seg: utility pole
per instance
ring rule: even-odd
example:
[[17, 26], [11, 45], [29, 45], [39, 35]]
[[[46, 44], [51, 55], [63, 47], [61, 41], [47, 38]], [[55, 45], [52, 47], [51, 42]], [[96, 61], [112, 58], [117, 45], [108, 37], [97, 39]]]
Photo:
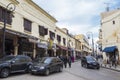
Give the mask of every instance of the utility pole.
[[88, 37], [87, 35], [88, 39], [90, 39], [90, 35], [91, 33], [92, 41], [92, 52], [93, 56], [95, 56], [94, 49], [94, 44], [93, 33], [91, 32], [87, 32]]
[[4, 18], [4, 23], [3, 32], [3, 36], [2, 49], [3, 56], [7, 55], [6, 54], [5, 49], [5, 43], [6, 35], [5, 37], [6, 31], [6, 27], [7, 21], [6, 17], [7, 19], [6, 14], [7, 16], [7, 11], [11, 11], [10, 12], [11, 15], [12, 13], [15, 9], [16, 7], [13, 3], [9, 3], [6, 7], [5, 9]]

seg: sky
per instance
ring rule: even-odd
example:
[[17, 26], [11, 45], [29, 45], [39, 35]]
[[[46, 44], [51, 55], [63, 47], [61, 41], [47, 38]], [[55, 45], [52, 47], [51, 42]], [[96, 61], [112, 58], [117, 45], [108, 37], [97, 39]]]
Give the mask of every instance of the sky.
[[83, 35], [87, 36], [88, 32], [92, 32], [90, 33], [91, 37], [90, 35], [91, 38], [93, 34], [94, 40], [95, 42], [96, 40], [97, 42], [99, 33], [98, 31], [100, 28], [100, 22], [101, 18], [100, 15], [101, 13], [106, 11], [106, 6], [109, 6], [110, 11], [111, 10], [115, 9], [120, 8], [120, 1], [118, 0], [33, 0], [34, 2], [47, 12], [55, 18], [58, 22], [56, 24], [58, 27], [63, 28], [67, 28], [71, 34], [75, 35], [80, 34], [85, 34]]

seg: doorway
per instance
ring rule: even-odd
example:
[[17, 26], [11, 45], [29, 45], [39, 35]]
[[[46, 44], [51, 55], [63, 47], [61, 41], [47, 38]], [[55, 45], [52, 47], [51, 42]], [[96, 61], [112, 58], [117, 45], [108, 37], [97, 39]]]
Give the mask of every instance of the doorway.
[[12, 39], [6, 39], [5, 42], [5, 49], [6, 55], [11, 55], [11, 53], [14, 54], [14, 50], [13, 41]]

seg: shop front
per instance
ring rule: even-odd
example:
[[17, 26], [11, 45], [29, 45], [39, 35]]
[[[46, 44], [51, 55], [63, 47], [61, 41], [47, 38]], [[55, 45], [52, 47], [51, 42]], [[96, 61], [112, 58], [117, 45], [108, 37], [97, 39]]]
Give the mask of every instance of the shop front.
[[79, 59], [81, 59], [82, 56], [81, 51], [77, 50], [75, 50], [76, 57], [74, 58]]
[[57, 45], [56, 46], [56, 56], [58, 56], [62, 55], [63, 56], [68, 54], [68, 48], [63, 46]]
[[10, 55], [14, 54], [14, 45], [15, 41], [14, 43], [15, 39], [16, 36], [12, 34], [10, 34], [7, 32], [6, 31], [5, 40], [5, 54], [3, 54], [3, 32], [1, 28], [0, 33], [0, 57], [3, 57], [5, 55]]
[[47, 48], [47, 43], [38, 43], [36, 49], [36, 58], [44, 57], [47, 56], [47, 52], [48, 46]]
[[33, 51], [34, 47], [33, 43], [29, 42], [29, 40], [28, 39], [23, 37], [19, 37], [18, 42], [19, 45], [18, 50], [18, 55], [26, 55], [31, 57], [32, 59], [33, 57]]
[[[105, 51], [108, 61], [116, 60], [114, 61], [117, 61], [119, 64], [119, 54], [117, 46], [112, 46], [108, 47], [105, 47], [103, 51], [104, 53]], [[103, 55], [103, 57], [104, 57], [104, 56]]]
[[[11, 30], [7, 29], [6, 28], [5, 42], [5, 55], [27, 55], [31, 57], [32, 59], [34, 57], [35, 51], [35, 47], [36, 43], [38, 39], [37, 38], [23, 33]], [[0, 52], [2, 53], [2, 43], [3, 39], [2, 41], [3, 34], [2, 36], [2, 29], [0, 32]], [[36, 42], [32, 42], [28, 39], [31, 39], [35, 41], [36, 41]], [[0, 54], [0, 56], [4, 56], [2, 55], [4, 54]]]

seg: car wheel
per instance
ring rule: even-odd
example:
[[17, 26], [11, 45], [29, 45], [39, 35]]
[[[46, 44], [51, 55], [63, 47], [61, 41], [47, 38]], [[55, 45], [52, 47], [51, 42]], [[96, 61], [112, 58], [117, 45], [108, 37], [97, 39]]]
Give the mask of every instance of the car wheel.
[[85, 64], [85, 68], [88, 68], [88, 66], [89, 65]]
[[101, 69], [99, 68], [101, 67], [97, 67], [97, 70]]
[[28, 65], [27, 69], [26, 70], [27, 73], [29, 73], [31, 69], [31, 66], [33, 65]]
[[8, 68], [3, 68], [0, 73], [0, 76], [3, 78], [5, 78], [9, 76], [10, 72]]
[[83, 64], [80, 65], [83, 67]]
[[45, 72], [45, 74], [47, 77], [50, 73], [49, 69], [48, 68]]
[[63, 71], [63, 67], [59, 67], [59, 72], [62, 72]]

